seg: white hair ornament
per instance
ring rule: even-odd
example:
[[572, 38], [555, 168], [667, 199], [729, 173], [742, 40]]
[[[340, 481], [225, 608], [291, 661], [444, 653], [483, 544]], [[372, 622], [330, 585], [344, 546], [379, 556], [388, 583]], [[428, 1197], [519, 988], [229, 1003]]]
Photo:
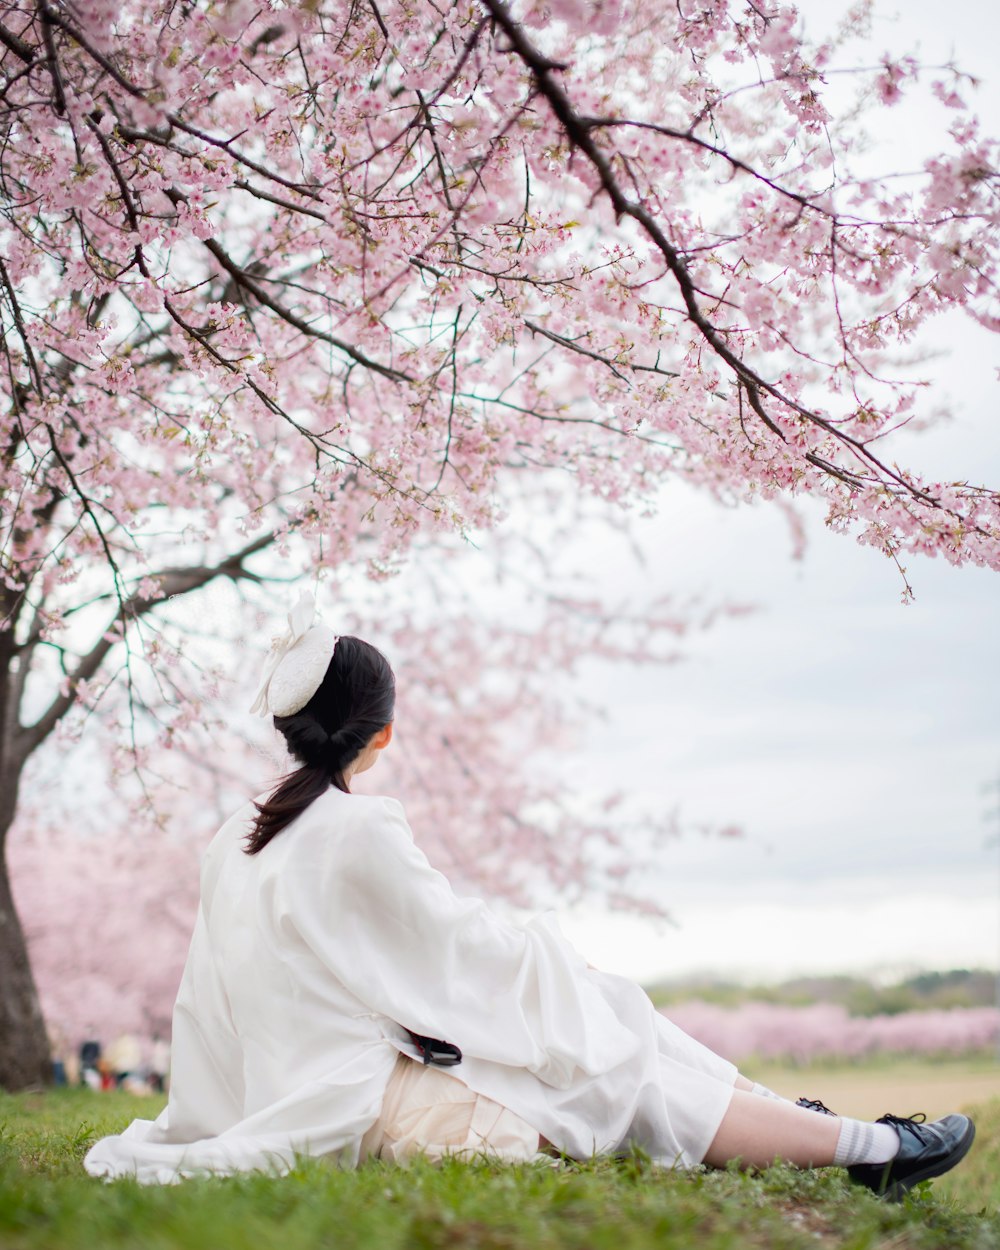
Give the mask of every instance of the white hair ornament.
[[299, 600], [288, 615], [289, 632], [274, 639], [263, 670], [260, 688], [249, 710], [262, 716], [274, 715], [285, 716], [298, 712], [309, 702], [321, 685], [334, 652], [338, 637], [328, 626], [315, 623], [315, 600], [311, 594], [303, 591]]

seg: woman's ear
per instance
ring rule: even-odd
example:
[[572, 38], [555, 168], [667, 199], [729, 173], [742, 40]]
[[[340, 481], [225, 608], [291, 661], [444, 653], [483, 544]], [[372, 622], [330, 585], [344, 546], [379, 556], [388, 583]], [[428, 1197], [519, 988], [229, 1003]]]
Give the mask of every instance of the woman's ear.
[[392, 739], [393, 733], [393, 726], [391, 722], [373, 736], [371, 744], [376, 750], [381, 750], [388, 746]]

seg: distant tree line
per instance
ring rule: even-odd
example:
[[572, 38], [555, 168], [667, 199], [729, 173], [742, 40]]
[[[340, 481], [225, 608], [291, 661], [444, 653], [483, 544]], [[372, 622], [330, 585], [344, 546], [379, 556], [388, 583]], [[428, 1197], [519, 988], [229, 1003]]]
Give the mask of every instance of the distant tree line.
[[995, 1002], [995, 973], [983, 969], [954, 969], [917, 973], [890, 985], [879, 985], [868, 979], [844, 975], [799, 977], [774, 985], [744, 985], [723, 981], [694, 979], [661, 983], [648, 988], [651, 998], [661, 1008], [679, 1002], [698, 1000], [724, 1006], [737, 1006], [749, 1002], [764, 1002], [790, 1006], [805, 1006], [817, 1003], [833, 1003], [844, 1007], [851, 1016], [893, 1015], [918, 1010], [989, 1006]]

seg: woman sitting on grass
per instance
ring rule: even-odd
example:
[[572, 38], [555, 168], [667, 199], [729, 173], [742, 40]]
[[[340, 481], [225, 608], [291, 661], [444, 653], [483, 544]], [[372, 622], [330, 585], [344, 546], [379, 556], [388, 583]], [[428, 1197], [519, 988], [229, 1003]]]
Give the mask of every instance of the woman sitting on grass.
[[918, 1181], [945, 1173], [967, 1153], [975, 1131], [969, 1118], [955, 1114], [931, 1124], [887, 1114], [874, 1124], [836, 1117], [818, 1102], [790, 1103], [749, 1080], [660, 1015], [637, 984], [590, 968], [545, 917], [521, 927], [501, 921], [479, 900], [458, 898], [415, 845], [399, 802], [350, 793], [351, 778], [372, 766], [393, 737], [394, 677], [386, 659], [370, 644], [314, 624], [312, 599], [304, 596], [290, 616], [291, 633], [275, 644], [254, 709], [272, 717], [299, 766], [264, 800], [247, 804], [222, 826], [203, 859], [200, 909], [174, 1013], [172, 1077], [168, 1106], [155, 1122], [137, 1120], [122, 1135], [97, 1141], [85, 1159], [91, 1174], [163, 1183], [198, 1174], [290, 1168], [298, 1154], [332, 1156], [349, 1168], [366, 1159], [479, 1154], [524, 1161], [547, 1149], [576, 1158], [626, 1153], [635, 1146], [665, 1165], [766, 1166], [778, 1159], [803, 1167], [842, 1165], [862, 1185], [896, 1199]]

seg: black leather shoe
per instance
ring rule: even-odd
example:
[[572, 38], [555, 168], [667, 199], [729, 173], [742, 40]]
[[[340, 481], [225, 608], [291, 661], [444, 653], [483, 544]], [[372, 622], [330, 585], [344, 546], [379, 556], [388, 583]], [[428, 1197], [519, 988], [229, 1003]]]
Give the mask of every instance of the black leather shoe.
[[830, 1110], [822, 1101], [815, 1099], [810, 1099], [803, 1096], [796, 1101], [796, 1105], [805, 1109], [814, 1111], [829, 1116], [834, 1116], [837, 1114]]
[[953, 1114], [931, 1123], [924, 1122], [924, 1116], [905, 1118], [887, 1114], [875, 1122], [892, 1126], [900, 1137], [900, 1150], [888, 1163], [854, 1165], [847, 1168], [851, 1180], [892, 1201], [900, 1201], [908, 1190], [921, 1181], [942, 1175], [956, 1165], [967, 1153], [974, 1139], [975, 1129], [973, 1122], [965, 1115]]

